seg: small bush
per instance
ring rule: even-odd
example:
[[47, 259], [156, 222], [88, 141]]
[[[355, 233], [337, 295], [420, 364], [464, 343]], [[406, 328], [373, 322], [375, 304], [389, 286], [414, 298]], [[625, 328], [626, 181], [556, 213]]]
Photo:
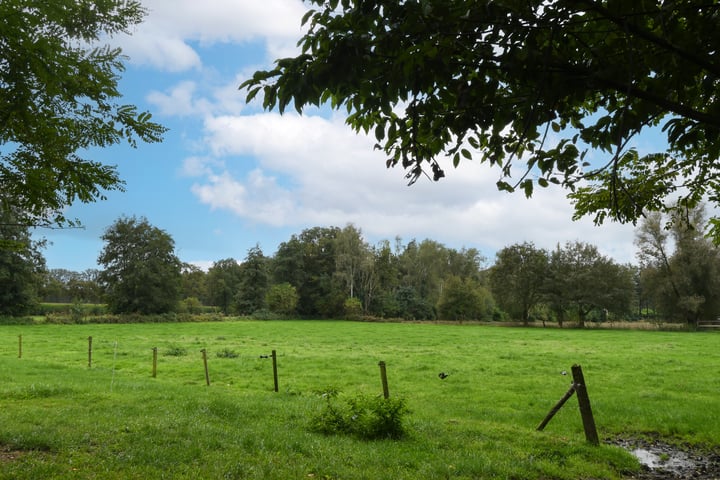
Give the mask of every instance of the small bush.
[[234, 351], [228, 348], [226, 348], [216, 353], [218, 358], [236, 358], [240, 355]]
[[170, 346], [164, 353], [165, 356], [174, 356], [178, 357], [180, 356], [184, 356], [187, 354], [187, 350], [183, 347], [177, 346]]
[[358, 396], [348, 399], [345, 404], [339, 404], [335, 401], [336, 391], [323, 395], [326, 401], [324, 408], [315, 416], [311, 418], [310, 429], [315, 432], [326, 434], [341, 434], [352, 435], [365, 440], [384, 439], [400, 439], [405, 433], [403, 421], [405, 414], [409, 412], [402, 398], [388, 398], [368, 396]]

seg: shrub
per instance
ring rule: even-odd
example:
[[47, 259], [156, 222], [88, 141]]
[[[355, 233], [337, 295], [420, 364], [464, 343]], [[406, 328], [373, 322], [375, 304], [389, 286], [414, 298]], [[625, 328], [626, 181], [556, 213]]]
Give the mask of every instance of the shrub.
[[266, 303], [269, 310], [286, 315], [292, 315], [295, 311], [299, 300], [299, 296], [296, 288], [289, 283], [285, 282], [286, 283], [277, 284], [270, 287], [266, 295]]
[[220, 351], [216, 354], [218, 358], [236, 358], [240, 355], [234, 351], [228, 348], [224, 348], [224, 349]]
[[351, 297], [353, 298], [347, 298], [344, 302], [344, 310], [345, 318], [349, 320], [359, 320], [362, 316], [362, 304], [359, 298]]
[[174, 356], [178, 357], [180, 356], [184, 356], [187, 354], [187, 350], [185, 348], [178, 346], [170, 346], [164, 353], [165, 356]]
[[323, 395], [326, 401], [324, 408], [310, 420], [310, 429], [315, 432], [326, 434], [343, 434], [352, 435], [365, 440], [382, 439], [400, 439], [405, 433], [403, 419], [408, 410], [403, 399], [361, 395], [347, 400], [345, 405], [335, 402], [336, 391]]

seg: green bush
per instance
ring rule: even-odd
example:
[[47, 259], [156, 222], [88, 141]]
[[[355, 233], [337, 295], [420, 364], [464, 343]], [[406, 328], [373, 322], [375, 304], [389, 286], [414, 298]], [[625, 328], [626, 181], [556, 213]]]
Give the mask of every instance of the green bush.
[[351, 297], [353, 298], [347, 298], [344, 302], [344, 310], [345, 318], [349, 320], [359, 320], [362, 316], [362, 304], [359, 298]]
[[217, 354], [216, 354], [218, 358], [235, 358], [240, 357], [238, 353], [228, 348], [224, 348], [223, 350], [217, 352]]
[[163, 355], [166, 356], [177, 356], [175, 357], [183, 356], [187, 355], [187, 349], [183, 347], [177, 346], [170, 346], [164, 353]]
[[324, 407], [318, 414], [311, 418], [310, 429], [315, 432], [326, 434], [343, 434], [355, 436], [364, 440], [383, 439], [398, 439], [404, 436], [405, 430], [403, 421], [405, 414], [409, 413], [404, 400], [400, 398], [387, 398], [361, 395], [348, 399], [345, 404], [339, 404], [335, 401], [336, 391], [323, 395], [326, 401]]

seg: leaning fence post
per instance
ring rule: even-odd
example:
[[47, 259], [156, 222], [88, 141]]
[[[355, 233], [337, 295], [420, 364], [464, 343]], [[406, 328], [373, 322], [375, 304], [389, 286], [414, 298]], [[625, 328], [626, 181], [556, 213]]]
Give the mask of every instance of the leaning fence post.
[[588, 442], [594, 445], [599, 445], [599, 440], [586, 387], [583, 374], [580, 365], [572, 365], [572, 372], [574, 384], [574, 388], [577, 393], [579, 406], [581, 415], [586, 438]]
[[386, 370], [386, 365], [384, 361], [380, 361], [378, 365], [379, 365], [384, 398], [387, 399], [389, 398], [389, 391]]
[[91, 368], [92, 364], [92, 336], [89, 336], [88, 339], [88, 368]]
[[273, 371], [274, 387], [274, 391], [277, 392], [279, 391], [278, 382], [277, 361], [277, 357], [276, 350], [272, 350], [271, 356], [272, 358]]
[[205, 372], [206, 384], [208, 386], [210, 386], [210, 381], [208, 368], [207, 361], [206, 349], [201, 349]]

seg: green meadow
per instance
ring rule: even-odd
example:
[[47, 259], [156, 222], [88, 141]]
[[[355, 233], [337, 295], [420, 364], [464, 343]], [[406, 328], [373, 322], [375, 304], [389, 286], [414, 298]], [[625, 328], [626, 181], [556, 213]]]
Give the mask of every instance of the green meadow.
[[[579, 479], [623, 478], [641, 469], [634, 457], [609, 441], [649, 436], [717, 451], [720, 434], [720, 335], [713, 333], [512, 328], [486, 326], [318, 321], [232, 321], [207, 323], [91, 325], [0, 325], [0, 479], [149, 479], [419, 479]], [[383, 395], [378, 362], [385, 361], [390, 397], [403, 399], [409, 411], [403, 415], [405, 434], [401, 439], [368, 440], [349, 435], [316, 433], [309, 428], [310, 421], [326, 408], [329, 400], [321, 394], [334, 391], [337, 404], [357, 397]], [[570, 368], [581, 364], [602, 445], [587, 444], [576, 398], [572, 397], [541, 433], [535, 428], [571, 385]], [[279, 391], [275, 393], [271, 351], [276, 352]], [[153, 349], [157, 349], [156, 377], [153, 373]], [[202, 349], [206, 356], [209, 387], [206, 380]], [[91, 366], [88, 337], [92, 337]]]

